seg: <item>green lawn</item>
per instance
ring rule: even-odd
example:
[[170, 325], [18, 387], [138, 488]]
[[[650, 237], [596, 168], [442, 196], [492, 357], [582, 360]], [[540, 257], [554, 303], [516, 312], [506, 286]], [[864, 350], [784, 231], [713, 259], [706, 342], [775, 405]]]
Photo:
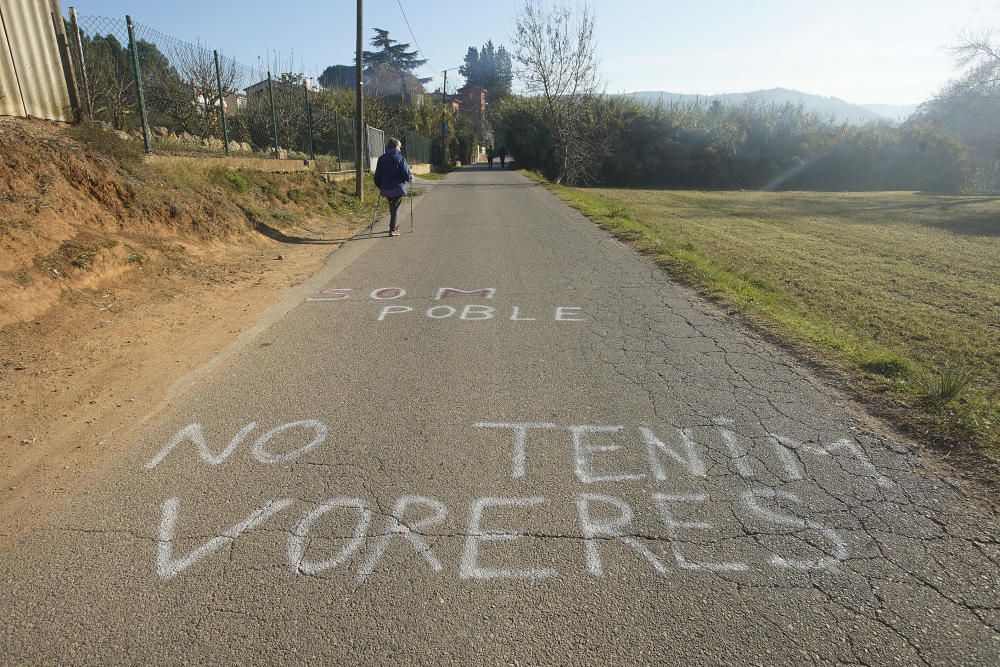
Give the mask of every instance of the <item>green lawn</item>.
[[875, 402], [879, 409], [925, 441], [930, 441], [976, 459], [982, 475], [996, 480], [1000, 451], [1000, 197], [944, 196], [903, 192], [852, 193], [679, 191], [564, 188], [547, 184], [554, 192], [612, 232], [650, 255], [675, 276], [724, 302], [811, 357], [846, 374], [855, 389]]

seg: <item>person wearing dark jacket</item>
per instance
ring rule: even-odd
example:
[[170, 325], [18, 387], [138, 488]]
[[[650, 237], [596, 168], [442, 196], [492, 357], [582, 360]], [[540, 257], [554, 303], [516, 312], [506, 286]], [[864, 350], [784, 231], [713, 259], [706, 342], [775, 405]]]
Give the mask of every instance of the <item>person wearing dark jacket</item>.
[[378, 158], [374, 178], [374, 183], [379, 189], [381, 195], [387, 198], [390, 211], [390, 236], [396, 236], [400, 234], [397, 224], [397, 211], [408, 190], [408, 184], [412, 182], [413, 175], [405, 159], [400, 150], [400, 141], [395, 138], [389, 138], [385, 153]]

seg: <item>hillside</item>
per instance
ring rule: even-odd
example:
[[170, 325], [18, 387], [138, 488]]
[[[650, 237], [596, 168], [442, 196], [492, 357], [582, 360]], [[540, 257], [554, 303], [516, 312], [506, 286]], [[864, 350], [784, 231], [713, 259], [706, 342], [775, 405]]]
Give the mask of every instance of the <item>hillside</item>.
[[835, 97], [825, 97], [794, 90], [777, 88], [741, 93], [731, 93], [715, 95], [697, 95], [673, 93], [666, 91], [640, 91], [626, 94], [646, 103], [683, 104], [697, 103], [710, 104], [716, 101], [728, 105], [739, 105], [751, 101], [761, 104], [786, 104], [803, 105], [807, 111], [813, 112], [823, 117], [830, 117], [842, 122], [857, 124], [885, 120], [899, 120], [907, 115], [906, 109], [915, 110], [915, 105], [856, 105]]
[[0, 180], [5, 186], [0, 196], [0, 327], [37, 318], [70, 294], [99, 288], [107, 280], [166, 271], [191, 264], [195, 255], [219, 241], [234, 245], [259, 244], [267, 233], [292, 235], [297, 227], [317, 218], [344, 224], [352, 214], [353, 198], [344, 193], [345, 186], [328, 185], [314, 174], [270, 174], [228, 169], [217, 162], [196, 160], [174, 164], [146, 163], [138, 141], [127, 141], [97, 126], [64, 127], [44, 122], [5, 118], [0, 120]]

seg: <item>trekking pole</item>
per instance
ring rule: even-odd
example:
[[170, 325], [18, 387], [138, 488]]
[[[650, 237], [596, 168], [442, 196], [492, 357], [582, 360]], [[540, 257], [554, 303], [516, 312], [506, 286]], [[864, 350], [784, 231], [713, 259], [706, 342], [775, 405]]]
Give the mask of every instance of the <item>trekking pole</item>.
[[411, 221], [411, 233], [415, 232], [414, 231], [413, 203], [412, 198], [414, 198], [411, 191], [409, 194], [410, 205]]
[[378, 208], [379, 198], [375, 196], [374, 202], [372, 218], [371, 222], [368, 226], [367, 230], [367, 234], [368, 238], [371, 238], [373, 231], [374, 226], [377, 222]]

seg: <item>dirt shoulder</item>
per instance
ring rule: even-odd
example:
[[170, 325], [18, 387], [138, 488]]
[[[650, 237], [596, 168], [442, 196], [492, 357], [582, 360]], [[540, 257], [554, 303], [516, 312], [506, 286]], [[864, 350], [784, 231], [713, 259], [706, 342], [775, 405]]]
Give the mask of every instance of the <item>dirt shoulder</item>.
[[130, 442], [129, 433], [154, 414], [176, 382], [217, 355], [243, 331], [254, 326], [260, 314], [321, 267], [325, 258], [368, 221], [372, 211], [355, 203], [352, 184], [329, 184], [315, 174], [263, 174], [193, 162], [163, 166], [145, 164], [140, 149], [96, 127], [75, 127], [9, 118], [0, 120], [0, 547], [39, 521], [104, 468]]
[[[214, 357], [242, 331], [254, 325], [260, 313], [317, 270], [336, 245], [283, 244], [263, 239], [235, 247], [224, 246], [192, 248], [168, 266], [111, 280], [97, 289], [73, 291], [37, 320], [0, 328], [0, 545], [43, 518], [63, 497], [75, 491], [100, 472], [129, 441], [127, 434], [153, 414], [177, 381]], [[323, 230], [331, 234], [345, 231], [340, 223]]]

